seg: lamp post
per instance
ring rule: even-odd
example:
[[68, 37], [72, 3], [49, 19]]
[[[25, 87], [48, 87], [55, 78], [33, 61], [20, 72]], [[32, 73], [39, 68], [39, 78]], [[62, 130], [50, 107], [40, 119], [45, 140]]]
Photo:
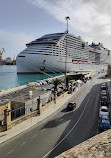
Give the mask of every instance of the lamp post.
[[66, 79], [67, 67], [67, 40], [68, 28], [68, 20], [70, 20], [70, 17], [68, 16], [66, 17], [65, 18], [67, 22], [67, 26], [66, 35], [66, 54], [65, 67], [65, 90], [67, 88], [66, 85]]

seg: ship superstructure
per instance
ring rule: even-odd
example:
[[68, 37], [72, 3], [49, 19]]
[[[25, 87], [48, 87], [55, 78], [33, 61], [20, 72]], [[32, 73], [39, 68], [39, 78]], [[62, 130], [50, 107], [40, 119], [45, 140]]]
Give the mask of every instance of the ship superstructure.
[[99, 71], [103, 69], [106, 70], [108, 62], [107, 61], [110, 55], [110, 51], [102, 46], [103, 45], [99, 43], [98, 45], [92, 43], [92, 45], [88, 45], [88, 43], [83, 41], [80, 36], [78, 37], [75, 36], [71, 34], [61, 33], [56, 33], [52, 34], [48, 34], [41, 37], [25, 45], [28, 47], [18, 54], [16, 61], [17, 61], [17, 72], [20, 73], [39, 73], [43, 72], [43, 71], [48, 73], [59, 72], [64, 72], [65, 70], [66, 57], [67, 55], [67, 72], [76, 71], [92, 71], [96, 70]]

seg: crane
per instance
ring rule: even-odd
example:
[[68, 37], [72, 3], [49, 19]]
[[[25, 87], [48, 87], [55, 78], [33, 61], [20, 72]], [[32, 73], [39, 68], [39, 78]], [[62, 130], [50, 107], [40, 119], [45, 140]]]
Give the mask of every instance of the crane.
[[3, 54], [4, 51], [5, 53], [5, 49], [3, 47], [0, 52]]
[[5, 53], [5, 49], [3, 47], [0, 51], [0, 66], [2, 63], [2, 55], [4, 51]]

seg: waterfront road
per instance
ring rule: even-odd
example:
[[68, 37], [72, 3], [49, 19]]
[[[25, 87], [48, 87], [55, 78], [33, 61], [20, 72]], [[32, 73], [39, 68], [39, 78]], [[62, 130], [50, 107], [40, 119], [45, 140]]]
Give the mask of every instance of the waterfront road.
[[105, 79], [100, 78], [101, 74], [97, 74], [90, 82], [82, 86], [82, 88], [70, 99], [73, 100], [77, 103], [77, 109], [72, 111], [67, 111], [66, 109], [66, 105], [65, 105], [60, 109], [52, 115], [37, 125], [19, 135], [12, 139], [0, 145], [0, 158], [36, 158], [49, 157], [51, 158], [63, 152], [64, 151], [69, 149], [76, 145], [97, 134], [98, 132], [98, 111], [99, 107], [100, 91], [100, 83], [105, 81]]

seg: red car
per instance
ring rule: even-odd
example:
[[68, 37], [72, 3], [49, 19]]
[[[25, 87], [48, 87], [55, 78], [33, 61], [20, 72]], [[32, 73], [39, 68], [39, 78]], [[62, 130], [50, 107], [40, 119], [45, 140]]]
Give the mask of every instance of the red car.
[[67, 109], [72, 110], [75, 108], [76, 108], [76, 103], [72, 102], [69, 102], [67, 106]]

